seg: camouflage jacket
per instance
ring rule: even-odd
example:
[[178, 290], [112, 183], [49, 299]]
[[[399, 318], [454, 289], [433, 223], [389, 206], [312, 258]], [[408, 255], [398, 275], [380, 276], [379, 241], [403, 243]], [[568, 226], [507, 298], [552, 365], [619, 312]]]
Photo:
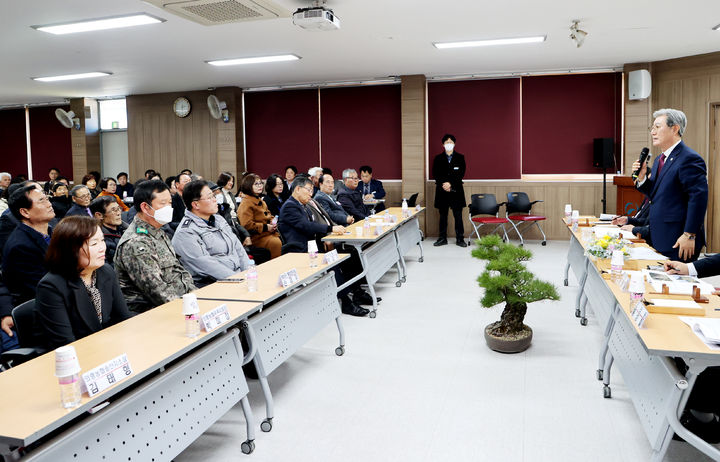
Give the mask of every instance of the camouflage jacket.
[[129, 308], [133, 311], [141, 312], [168, 302], [196, 289], [190, 274], [180, 263], [168, 238], [162, 229], [156, 229], [136, 215], [128, 229], [126, 230], [118, 243], [114, 258], [114, 263], [120, 286]]

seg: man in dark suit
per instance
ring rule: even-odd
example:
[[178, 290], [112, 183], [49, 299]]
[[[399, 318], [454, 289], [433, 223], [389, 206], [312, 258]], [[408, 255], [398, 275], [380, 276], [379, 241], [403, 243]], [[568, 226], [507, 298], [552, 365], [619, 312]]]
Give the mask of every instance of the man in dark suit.
[[454, 150], [456, 139], [452, 134], [445, 134], [442, 139], [444, 152], [437, 155], [433, 162], [432, 175], [436, 183], [436, 189], [434, 205], [439, 210], [439, 238], [433, 245], [438, 246], [447, 245], [448, 210], [452, 208], [455, 224], [456, 244], [461, 247], [467, 247], [464, 237], [464, 230], [462, 212], [466, 204], [462, 180], [466, 170], [466, 163], [463, 155]]
[[14, 307], [35, 297], [36, 287], [41, 278], [46, 274], [45, 256], [52, 231], [48, 224], [54, 217], [54, 213], [51, 203], [40, 187], [34, 183], [20, 188], [11, 195], [9, 202], [10, 209], [15, 217], [21, 222], [11, 234], [4, 248], [4, 254], [2, 266], [4, 281], [12, 297]]
[[[359, 168], [361, 182], [358, 187], [360, 189], [364, 199], [368, 200], [377, 199], [385, 199], [386, 193], [380, 180], [373, 179], [373, 171], [371, 166], [364, 165]], [[376, 212], [380, 212], [386, 208], [384, 203], [380, 202], [374, 207]]]
[[672, 260], [692, 261], [696, 259], [705, 242], [704, 228], [703, 224], [708, 201], [708, 187], [705, 161], [696, 152], [685, 145], [681, 138], [688, 122], [683, 112], [673, 109], [661, 109], [652, 114], [655, 118], [651, 131], [654, 146], [658, 147], [663, 151], [655, 161], [649, 176], [645, 162], [642, 166], [637, 160], [633, 165], [633, 171], [640, 169], [636, 185], [637, 189], [647, 195], [650, 201], [649, 222], [651, 239], [655, 249]]
[[[342, 234], [346, 231], [343, 226], [328, 224], [317, 219], [313, 213], [305, 206], [311, 201], [313, 190], [313, 182], [308, 178], [299, 176], [292, 182], [293, 190], [291, 196], [283, 205], [278, 223], [278, 227], [284, 239], [287, 246], [291, 246], [298, 252], [308, 252], [307, 242], [315, 239], [318, 243], [318, 248], [323, 248], [320, 239], [329, 233]], [[348, 287], [338, 293], [343, 313], [358, 316], [364, 316], [368, 314], [369, 310], [362, 308], [352, 301], [349, 296], [350, 288]], [[341, 272], [334, 269], [337, 283], [341, 285], [344, 279]]]
[[315, 194], [314, 199], [324, 209], [334, 222], [344, 225], [347, 224], [351, 224], [354, 222], [354, 218], [344, 210], [341, 204], [335, 200], [332, 194], [334, 187], [334, 180], [331, 174], [323, 174], [319, 180], [320, 190]]
[[357, 172], [353, 169], [345, 169], [342, 174], [344, 186], [338, 193], [338, 201], [346, 212], [354, 217], [355, 221], [363, 220], [370, 215], [370, 212], [363, 202], [362, 193], [358, 187], [359, 179]]
[[634, 235], [646, 240], [648, 244], [652, 246], [650, 239], [649, 226], [649, 201], [646, 197], [637, 212], [632, 216], [619, 216], [612, 219], [612, 224], [620, 226], [622, 230], [630, 231]]
[[92, 216], [89, 207], [92, 197], [89, 189], [83, 185], [77, 185], [71, 189], [70, 193], [73, 204], [67, 212], [65, 216]]

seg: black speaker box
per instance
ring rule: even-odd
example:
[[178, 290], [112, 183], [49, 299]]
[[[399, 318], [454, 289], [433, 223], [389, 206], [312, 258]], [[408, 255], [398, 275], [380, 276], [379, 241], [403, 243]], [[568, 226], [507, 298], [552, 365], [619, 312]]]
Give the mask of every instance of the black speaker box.
[[614, 168], [615, 164], [614, 155], [614, 138], [595, 138], [593, 141], [593, 166], [597, 168]]

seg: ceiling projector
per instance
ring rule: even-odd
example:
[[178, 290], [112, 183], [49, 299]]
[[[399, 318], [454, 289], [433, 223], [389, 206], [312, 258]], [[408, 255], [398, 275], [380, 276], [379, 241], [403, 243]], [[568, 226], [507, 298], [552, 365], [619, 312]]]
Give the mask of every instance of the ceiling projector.
[[340, 28], [340, 19], [334, 14], [332, 10], [321, 6], [317, 6], [315, 7], [311, 7], [298, 9], [293, 15], [293, 23], [302, 28], [308, 30], [320, 30], [322, 31], [335, 30]]

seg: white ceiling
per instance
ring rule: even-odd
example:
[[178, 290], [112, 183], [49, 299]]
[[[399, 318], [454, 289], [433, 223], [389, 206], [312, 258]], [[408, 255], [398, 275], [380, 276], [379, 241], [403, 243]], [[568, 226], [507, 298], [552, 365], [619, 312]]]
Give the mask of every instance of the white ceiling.
[[[309, 32], [294, 26], [289, 18], [214, 26], [199, 25], [137, 0], [0, 0], [0, 106], [55, 101], [69, 97], [106, 97], [159, 92], [192, 90], [223, 86], [258, 87], [288, 84], [370, 79], [411, 74], [437, 76], [620, 67], [625, 63], [659, 60], [720, 50], [720, 33], [710, 29], [720, 23], [720, 0], [669, 1], [665, 0], [508, 0], [491, 2], [479, 0], [329, 0], [327, 4], [343, 22], [341, 30], [329, 32]], [[122, 29], [57, 36], [33, 30], [31, 26], [133, 13], [145, 12], [167, 19], [166, 23]], [[438, 50], [430, 42], [534, 35], [547, 34], [546, 43], [489, 48]], [[301, 61], [217, 68], [204, 63], [207, 59], [293, 53], [302, 57]], [[31, 81], [31, 77], [87, 72], [108, 70], [113, 76], [90, 80], [47, 83]], [[581, 27], [590, 34], [579, 50], [569, 38], [569, 26], [574, 18], [581, 18]], [[291, 11], [311, 3], [298, 0], [274, 0]]]

